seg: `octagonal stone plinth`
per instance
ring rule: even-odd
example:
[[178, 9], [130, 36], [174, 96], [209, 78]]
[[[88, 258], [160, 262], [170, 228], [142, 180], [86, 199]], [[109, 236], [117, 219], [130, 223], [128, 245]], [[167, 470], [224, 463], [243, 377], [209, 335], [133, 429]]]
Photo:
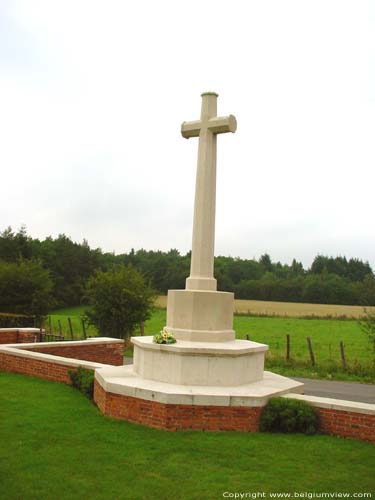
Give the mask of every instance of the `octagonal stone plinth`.
[[178, 385], [221, 386], [236, 386], [257, 381], [263, 379], [264, 361], [264, 354], [269, 349], [266, 345], [244, 340], [237, 340], [225, 342], [201, 342], [179, 341], [175, 344], [166, 345], [153, 343], [153, 337], [133, 337], [132, 342], [134, 346], [134, 372], [143, 378]]

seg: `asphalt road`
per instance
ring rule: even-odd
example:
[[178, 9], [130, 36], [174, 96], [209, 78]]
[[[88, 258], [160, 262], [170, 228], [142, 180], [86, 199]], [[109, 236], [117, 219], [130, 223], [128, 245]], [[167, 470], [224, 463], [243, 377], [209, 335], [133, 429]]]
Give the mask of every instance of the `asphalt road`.
[[309, 395], [318, 396], [337, 399], [368, 403], [375, 404], [375, 385], [369, 384], [364, 384], [353, 382], [347, 382], [323, 380], [315, 380], [302, 378], [290, 377], [305, 384], [304, 394]]

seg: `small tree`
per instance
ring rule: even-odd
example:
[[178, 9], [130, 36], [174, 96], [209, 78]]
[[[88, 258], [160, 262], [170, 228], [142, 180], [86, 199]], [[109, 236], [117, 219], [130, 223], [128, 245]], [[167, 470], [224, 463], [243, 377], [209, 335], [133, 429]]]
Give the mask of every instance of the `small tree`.
[[40, 261], [36, 260], [24, 260], [22, 259], [18, 262], [8, 262], [0, 261], [0, 311], [10, 313], [18, 313], [35, 316], [38, 322], [44, 317], [55, 303], [51, 294], [53, 284], [48, 270], [44, 269]]
[[370, 342], [372, 347], [373, 357], [373, 362], [375, 367], [375, 311], [366, 309], [364, 309], [365, 314], [359, 322], [360, 327], [366, 334]]
[[87, 285], [86, 294], [90, 307], [85, 312], [88, 323], [94, 325], [102, 336], [109, 336], [119, 338], [127, 338], [133, 333], [136, 326], [150, 317], [155, 295], [152, 289], [147, 286], [141, 274], [130, 265], [126, 266], [122, 265], [106, 272], [99, 270], [89, 280]]

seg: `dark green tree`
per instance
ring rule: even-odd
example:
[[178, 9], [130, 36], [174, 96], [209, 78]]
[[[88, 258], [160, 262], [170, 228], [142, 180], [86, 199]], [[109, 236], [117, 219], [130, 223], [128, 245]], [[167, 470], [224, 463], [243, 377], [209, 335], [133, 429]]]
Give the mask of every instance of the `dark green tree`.
[[154, 291], [146, 284], [142, 275], [132, 266], [121, 265], [105, 272], [98, 270], [88, 281], [86, 292], [89, 307], [86, 312], [88, 323], [94, 325], [98, 330], [101, 336], [107, 336], [121, 338], [129, 338], [133, 333], [136, 326], [150, 317], [155, 296]]
[[265, 253], [260, 257], [259, 262], [265, 272], [273, 272], [273, 267], [271, 259], [269, 255], [270, 254]]
[[24, 260], [22, 259], [18, 262], [10, 262], [0, 261], [0, 311], [8, 313], [16, 313], [36, 316], [39, 321], [50, 309], [54, 304], [52, 293], [53, 284], [48, 270], [44, 269], [40, 261], [36, 260]]

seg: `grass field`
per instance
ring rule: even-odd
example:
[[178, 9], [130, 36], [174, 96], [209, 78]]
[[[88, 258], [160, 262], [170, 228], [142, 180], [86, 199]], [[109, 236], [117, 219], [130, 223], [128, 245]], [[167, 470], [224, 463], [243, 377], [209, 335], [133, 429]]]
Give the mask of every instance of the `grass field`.
[[[310, 317], [319, 318], [334, 318], [357, 319], [364, 315], [364, 306], [358, 306], [336, 305], [281, 302], [248, 300], [239, 300], [235, 299], [235, 314], [246, 314], [254, 316], [268, 316], [310, 318]], [[167, 296], [159, 296], [156, 301], [156, 305], [160, 308], [166, 308], [167, 300]], [[369, 310], [374, 309], [370, 307]]]
[[[241, 315], [234, 317], [234, 327], [237, 337], [245, 339], [247, 334], [251, 340], [269, 345], [269, 351], [267, 355], [266, 364], [267, 369], [286, 375], [303, 376], [317, 378], [330, 378], [340, 380], [352, 380], [375, 383], [375, 374], [372, 350], [369, 340], [359, 327], [358, 320], [317, 319], [309, 319], [282, 317], [256, 317]], [[67, 318], [71, 316], [76, 340], [82, 337], [82, 330], [80, 318], [84, 311], [82, 307], [56, 311], [51, 316], [53, 330], [57, 331], [57, 319], [68, 330]], [[156, 309], [151, 318], [145, 324], [145, 334], [150, 335], [159, 332], [166, 323], [166, 309]], [[345, 353], [348, 366], [347, 370], [342, 370], [339, 346], [340, 341], [344, 341]], [[306, 338], [310, 336], [316, 360], [316, 366], [312, 367], [310, 361]], [[286, 334], [290, 334], [292, 362], [285, 362]], [[87, 333], [93, 336], [97, 335], [96, 329], [90, 328]], [[67, 332], [65, 338], [70, 338]]]
[[369, 443], [326, 436], [283, 435], [277, 434], [166, 432], [109, 419], [101, 415], [98, 409], [80, 393], [67, 386], [20, 375], [0, 373], [0, 498], [8, 500], [58, 499], [63, 500], [89, 499], [94, 500], [151, 500], [155, 499], [210, 500], [223, 498], [223, 492], [264, 492], [263, 498], [270, 498], [269, 492], [375, 492], [375, 446]]

